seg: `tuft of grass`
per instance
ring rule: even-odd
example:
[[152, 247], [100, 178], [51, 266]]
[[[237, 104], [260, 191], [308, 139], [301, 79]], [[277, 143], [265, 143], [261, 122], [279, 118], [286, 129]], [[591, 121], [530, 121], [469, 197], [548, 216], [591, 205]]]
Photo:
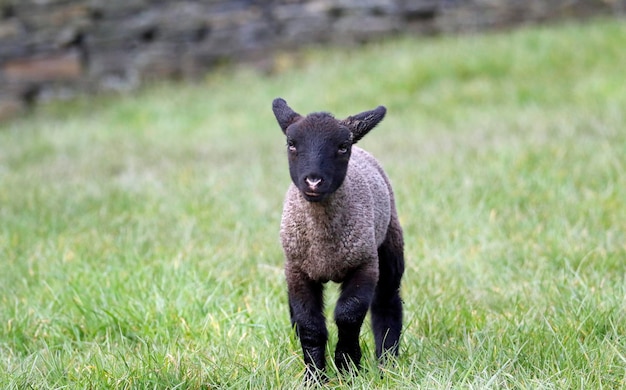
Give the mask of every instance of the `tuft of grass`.
[[[342, 117], [384, 104], [389, 108], [386, 119], [362, 144], [380, 159], [393, 181], [406, 239], [407, 270], [402, 289], [405, 306], [405, 326], [401, 356], [381, 374], [373, 357], [373, 340], [367, 324], [362, 332], [365, 363], [360, 376], [346, 379], [331, 370], [327, 388], [626, 388], [626, 175], [625, 90], [622, 85], [626, 26], [623, 21], [598, 20], [591, 23], [529, 28], [507, 33], [427, 39], [397, 38], [357, 48], [303, 51], [300, 65], [267, 78], [248, 69], [214, 72], [195, 85], [159, 84], [129, 96], [96, 97], [52, 105], [0, 128], [0, 386], [4, 388], [293, 388], [301, 385], [303, 370], [299, 344], [289, 326], [278, 231], [283, 194], [289, 182], [282, 138], [269, 107], [273, 97], [282, 96], [299, 112], [328, 110]], [[327, 290], [329, 319], [337, 293], [334, 285]], [[329, 320], [331, 334], [330, 356], [337, 333]]]

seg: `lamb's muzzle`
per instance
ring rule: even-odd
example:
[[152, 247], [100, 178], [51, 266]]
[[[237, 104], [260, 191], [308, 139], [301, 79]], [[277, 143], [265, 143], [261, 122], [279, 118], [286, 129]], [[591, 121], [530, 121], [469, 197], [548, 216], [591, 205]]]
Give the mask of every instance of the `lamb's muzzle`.
[[318, 186], [322, 181], [322, 179], [321, 178], [317, 178], [311, 179], [310, 177], [306, 177], [305, 180], [311, 190], [316, 190]]

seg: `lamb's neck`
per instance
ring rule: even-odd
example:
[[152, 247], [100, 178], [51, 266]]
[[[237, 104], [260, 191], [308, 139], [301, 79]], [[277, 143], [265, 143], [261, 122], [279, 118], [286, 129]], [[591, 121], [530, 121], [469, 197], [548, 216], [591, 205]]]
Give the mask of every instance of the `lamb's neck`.
[[307, 210], [311, 219], [319, 223], [327, 223], [329, 222], [343, 219], [347, 214], [349, 210], [349, 199], [347, 195], [346, 186], [346, 181], [340, 186], [338, 190], [331, 194], [325, 199], [319, 202], [307, 202]]

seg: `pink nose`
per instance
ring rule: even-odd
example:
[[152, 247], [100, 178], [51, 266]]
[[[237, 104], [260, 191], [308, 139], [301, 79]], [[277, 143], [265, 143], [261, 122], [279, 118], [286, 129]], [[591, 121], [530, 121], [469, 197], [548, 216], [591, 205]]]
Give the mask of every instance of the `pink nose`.
[[312, 179], [308, 177], [305, 180], [310, 189], [313, 190], [317, 189], [317, 188], [322, 181], [322, 179], [320, 178], [316, 178]]

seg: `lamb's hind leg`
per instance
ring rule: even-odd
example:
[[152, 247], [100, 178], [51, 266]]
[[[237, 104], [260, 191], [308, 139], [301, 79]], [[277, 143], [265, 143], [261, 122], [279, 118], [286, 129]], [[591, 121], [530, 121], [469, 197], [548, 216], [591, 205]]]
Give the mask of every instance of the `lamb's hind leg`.
[[376, 347], [376, 356], [382, 364], [387, 356], [398, 356], [399, 342], [402, 325], [402, 302], [400, 296], [400, 284], [404, 269], [403, 240], [402, 230], [395, 215], [391, 221], [385, 240], [378, 249], [379, 261], [379, 277], [371, 307], [371, 318]]

